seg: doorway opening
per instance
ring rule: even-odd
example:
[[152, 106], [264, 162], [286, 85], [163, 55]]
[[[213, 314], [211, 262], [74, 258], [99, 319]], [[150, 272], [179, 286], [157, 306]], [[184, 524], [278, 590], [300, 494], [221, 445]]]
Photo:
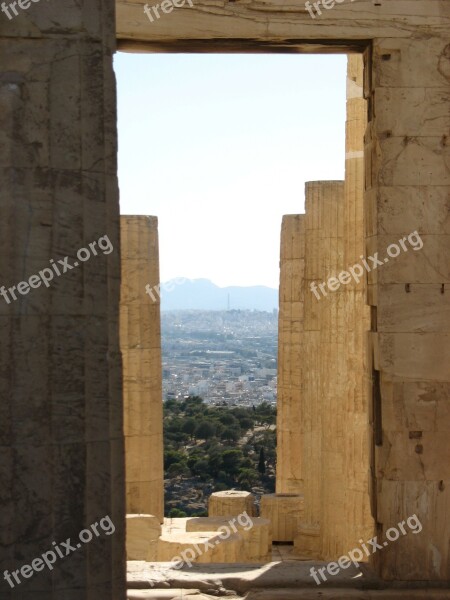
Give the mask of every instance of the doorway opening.
[[[369, 401], [370, 387], [363, 338], [369, 327], [363, 280], [318, 303], [309, 286], [344, 268], [356, 252], [363, 252], [363, 132], [367, 113], [362, 93], [362, 56], [321, 56], [264, 55], [202, 56], [145, 55], [137, 57], [136, 80], [147, 71], [150, 92], [142, 92], [129, 67], [121, 82], [120, 61], [131, 57], [119, 55], [116, 65], [119, 82], [119, 124], [127, 122], [119, 173], [123, 212], [158, 216], [159, 225], [147, 247], [154, 248], [152, 282], [138, 277], [140, 316], [149, 300], [153, 300], [154, 331], [159, 335], [159, 315], [162, 307], [163, 386], [147, 387], [155, 403], [146, 446], [131, 441], [130, 448], [146, 448], [153, 461], [138, 454], [127, 473], [127, 491], [132, 513], [158, 513], [139, 507], [140, 484], [161, 491], [163, 477], [166, 485], [166, 510], [159, 508], [158, 518], [205, 518], [210, 494], [243, 492], [256, 499], [253, 516], [269, 517], [276, 541], [294, 545], [281, 558], [297, 553], [300, 559], [332, 558], [357, 532], [360, 537], [373, 529], [367, 478], [370, 458]], [[262, 320], [254, 307], [235, 306], [236, 290], [218, 294], [223, 309], [195, 305], [209, 300], [205, 279], [220, 289], [265, 284], [275, 261], [280, 268], [279, 305]], [[280, 338], [276, 356], [264, 356], [276, 366], [276, 380], [271, 368], [245, 340], [260, 336], [261, 328], [273, 326], [275, 313]], [[301, 59], [310, 60], [310, 76], [316, 76], [319, 62], [335, 61], [314, 100], [305, 97], [309, 78], [294, 75], [292, 66]], [[340, 447], [347, 418], [355, 424], [348, 441], [361, 449], [356, 475], [353, 458]], [[342, 512], [358, 504], [353, 524], [333, 513], [332, 499], [340, 499]], [[161, 362], [161, 345], [153, 341], [154, 356], [147, 356], [147, 364]], [[168, 526], [177, 542], [188, 530], [179, 531], [172, 520]], [[348, 310], [361, 317], [356, 328], [348, 321]], [[279, 84], [281, 63], [285, 70], [287, 90]], [[150, 375], [132, 367], [130, 373], [144, 379]], [[153, 470], [154, 479], [145, 482], [144, 469]], [[275, 389], [278, 399], [276, 433], [274, 421]], [[260, 377], [259, 401], [251, 396]], [[339, 376], [330, 381], [329, 372], [339, 367]], [[146, 121], [149, 103], [158, 107]], [[166, 95], [158, 98], [156, 80]], [[258, 321], [257, 336], [248, 323]], [[138, 406], [150, 400], [139, 394]], [[258, 250], [255, 231], [263, 241]], [[162, 451], [162, 423], [166, 434]], [[135, 384], [125, 372], [125, 383]], [[194, 288], [200, 279], [202, 293]], [[139, 481], [128, 479], [132, 471]], [[133, 138], [141, 144], [133, 148]]]

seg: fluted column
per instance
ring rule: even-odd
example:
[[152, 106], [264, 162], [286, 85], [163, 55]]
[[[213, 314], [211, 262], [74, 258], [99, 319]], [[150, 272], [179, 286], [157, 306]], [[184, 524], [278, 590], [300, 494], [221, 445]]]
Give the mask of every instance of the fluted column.
[[162, 522], [164, 515], [162, 381], [160, 315], [158, 230], [158, 218], [145, 216], [121, 216], [122, 279], [120, 323], [120, 340], [123, 359], [125, 455], [126, 463], [126, 514], [152, 514]]
[[277, 420], [277, 453], [276, 494], [293, 493], [297, 494], [303, 492], [302, 458], [301, 439], [300, 435], [302, 414], [303, 335], [304, 301], [304, 264], [305, 246], [304, 215], [285, 215], [282, 221], [280, 255], [279, 325], [278, 350]]
[[[367, 303], [367, 277], [365, 273], [357, 284], [353, 278], [343, 289], [345, 296], [344, 314], [345, 322], [346, 374], [343, 401], [346, 413], [344, 478], [346, 492], [344, 512], [346, 516], [345, 548], [353, 548], [360, 538], [370, 539], [374, 533], [374, 519], [371, 513], [371, 489], [370, 462], [372, 438], [369, 423], [371, 419], [371, 388], [372, 374], [368, 351], [370, 324], [370, 309]], [[365, 256], [364, 177], [364, 135], [367, 123], [367, 103], [363, 96], [363, 57], [356, 55], [348, 55], [347, 84], [346, 151], [344, 197], [344, 262], [346, 270], [354, 264], [362, 265], [361, 256]]]

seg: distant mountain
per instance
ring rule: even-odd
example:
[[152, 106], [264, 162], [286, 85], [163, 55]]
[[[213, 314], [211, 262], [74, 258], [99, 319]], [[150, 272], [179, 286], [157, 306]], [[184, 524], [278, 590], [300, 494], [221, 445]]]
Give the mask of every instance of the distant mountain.
[[278, 306], [278, 289], [261, 286], [242, 287], [234, 286], [220, 288], [208, 279], [191, 280], [183, 278], [176, 278], [161, 285], [161, 309], [165, 311], [172, 310], [215, 310], [240, 309], [271, 311]]

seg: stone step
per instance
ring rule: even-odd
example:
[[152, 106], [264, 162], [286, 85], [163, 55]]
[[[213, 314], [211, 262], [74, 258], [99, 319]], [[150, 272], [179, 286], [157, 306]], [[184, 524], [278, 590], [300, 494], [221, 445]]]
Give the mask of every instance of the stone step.
[[199, 517], [187, 519], [186, 526], [186, 531], [190, 532], [199, 531], [221, 532], [224, 536], [232, 534], [230, 532], [239, 533], [244, 539], [243, 552], [239, 559], [239, 562], [250, 562], [261, 563], [270, 562], [272, 553], [271, 534], [271, 525], [269, 520], [242, 514], [235, 517]]
[[343, 588], [303, 589], [294, 589], [275, 588], [268, 590], [250, 590], [243, 598], [243, 600], [450, 600], [450, 590], [423, 589], [423, 590], [400, 589], [394, 590], [356, 590]]
[[[171, 598], [170, 593], [182, 589], [185, 596], [178, 596], [184, 600], [191, 595], [193, 600], [199, 600], [202, 596], [192, 596], [193, 593], [216, 597], [227, 597], [231, 599], [256, 600], [450, 600], [450, 589], [414, 586], [407, 582], [395, 582], [391, 588], [387, 582], [381, 581], [370, 569], [363, 565], [358, 569], [351, 567], [331, 580], [318, 586], [310, 575], [310, 569], [313, 564], [316, 570], [327, 563], [292, 561], [275, 562], [258, 567], [242, 564], [193, 564], [191, 568], [175, 570], [167, 563], [148, 563], [135, 561], [128, 563], [128, 582], [129, 594], [140, 592], [145, 595], [128, 596], [132, 599], [145, 598], [154, 599], [159, 597], [145, 594], [151, 592], [164, 593], [169, 592], [169, 596], [162, 594], [161, 599]], [[150, 584], [155, 586], [149, 591]]]
[[[244, 596], [237, 596], [233, 592], [221, 593], [219, 597], [225, 597], [229, 600], [450, 600], [450, 590], [425, 589], [421, 590], [404, 589], [390, 590], [358, 590], [335, 588], [325, 588], [321, 590], [274, 588], [269, 590], [251, 590]], [[152, 590], [129, 590], [127, 596], [127, 600], [210, 600], [217, 599], [217, 593], [212, 595], [193, 589], [174, 588], [169, 590], [156, 589]]]

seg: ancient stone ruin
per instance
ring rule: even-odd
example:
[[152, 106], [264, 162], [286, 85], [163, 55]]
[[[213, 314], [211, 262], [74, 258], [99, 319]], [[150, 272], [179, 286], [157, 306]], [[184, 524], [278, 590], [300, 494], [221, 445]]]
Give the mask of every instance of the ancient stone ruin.
[[[204, 0], [160, 6], [164, 16], [149, 23], [142, 3], [106, 0], [32, 2], [6, 3], [0, 14], [0, 95], [2, 190], [2, 253], [0, 455], [0, 546], [1, 598], [28, 600], [123, 600], [127, 598], [211, 598], [219, 595], [250, 600], [314, 598], [427, 600], [450, 598], [450, 382], [449, 283], [450, 201], [449, 197], [450, 3], [446, 0], [324, 0], [313, 3], [273, 0], [224, 1]], [[249, 498], [235, 497], [230, 534], [222, 540], [230, 520], [229, 498], [212, 500], [214, 517], [163, 523], [163, 495], [159, 305], [142, 292], [146, 284], [159, 285], [156, 219], [150, 217], [118, 217], [116, 94], [112, 57], [117, 49], [132, 52], [239, 52], [348, 53], [348, 72], [345, 182], [308, 182], [305, 214], [284, 217], [281, 238], [277, 493], [262, 499], [260, 516], [249, 515], [253, 523], [236, 520]], [[363, 566], [332, 567], [338, 559], [374, 536], [391, 542], [363, 555]], [[271, 541], [291, 544], [299, 559], [271, 561]], [[191, 568], [168, 561], [173, 550], [196, 552]], [[370, 257], [383, 261], [369, 271], [362, 261]], [[309, 569], [329, 574], [317, 584]], [[194, 545], [208, 542], [208, 553], [200, 555]], [[360, 278], [348, 270], [359, 262]]]

